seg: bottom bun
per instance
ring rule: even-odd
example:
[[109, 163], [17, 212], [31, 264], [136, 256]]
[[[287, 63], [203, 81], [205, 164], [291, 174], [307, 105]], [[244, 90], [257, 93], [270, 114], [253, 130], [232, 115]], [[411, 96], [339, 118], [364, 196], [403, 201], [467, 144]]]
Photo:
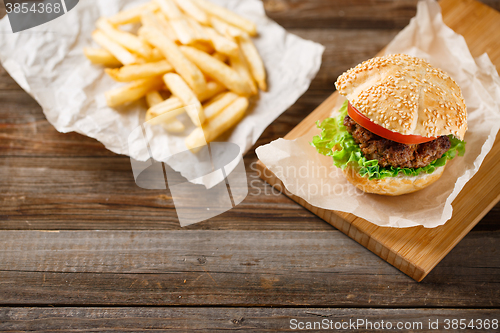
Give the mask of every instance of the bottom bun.
[[411, 176], [399, 175], [396, 177], [389, 177], [382, 179], [369, 180], [368, 178], [362, 176], [354, 169], [350, 167], [345, 168], [343, 172], [348, 181], [354, 185], [359, 189], [367, 193], [371, 193], [383, 195], [394, 196], [410, 193], [423, 189], [436, 181], [440, 178], [446, 166], [438, 167], [432, 174], [422, 173], [417, 176]]

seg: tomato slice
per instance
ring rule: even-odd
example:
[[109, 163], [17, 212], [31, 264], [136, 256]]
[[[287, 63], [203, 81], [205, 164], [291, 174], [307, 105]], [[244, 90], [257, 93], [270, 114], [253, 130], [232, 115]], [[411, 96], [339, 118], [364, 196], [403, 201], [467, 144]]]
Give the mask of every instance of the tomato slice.
[[367, 117], [361, 113], [354, 107], [348, 101], [348, 115], [357, 123], [364, 128], [377, 135], [386, 139], [400, 143], [407, 144], [418, 144], [427, 142], [437, 139], [434, 137], [425, 137], [417, 135], [405, 135], [391, 131], [375, 123]]

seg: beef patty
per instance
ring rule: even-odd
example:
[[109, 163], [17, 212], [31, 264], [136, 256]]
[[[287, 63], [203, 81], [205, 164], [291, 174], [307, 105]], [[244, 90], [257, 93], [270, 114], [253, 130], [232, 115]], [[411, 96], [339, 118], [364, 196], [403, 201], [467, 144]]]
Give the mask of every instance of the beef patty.
[[416, 168], [428, 166], [433, 161], [441, 157], [451, 146], [450, 139], [446, 136], [441, 136], [434, 140], [420, 144], [404, 144], [385, 139], [367, 130], [359, 125], [347, 115], [343, 122], [349, 132], [360, 147], [363, 154], [369, 160], [376, 159], [382, 167], [386, 167], [390, 166], [397, 167]]

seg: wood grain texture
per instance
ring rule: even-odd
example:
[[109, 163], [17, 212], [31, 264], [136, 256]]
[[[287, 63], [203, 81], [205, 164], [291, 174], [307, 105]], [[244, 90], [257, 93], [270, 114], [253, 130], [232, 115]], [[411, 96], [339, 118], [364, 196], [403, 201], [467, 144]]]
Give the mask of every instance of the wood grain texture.
[[[254, 332], [285, 329], [283, 318], [294, 316], [302, 318], [348, 318], [425, 319], [429, 316], [461, 318], [488, 318], [499, 306], [498, 242], [500, 227], [500, 205], [496, 206], [475, 228], [430, 274], [423, 283], [418, 284], [338, 231], [258, 178], [254, 148], [285, 135], [333, 92], [333, 83], [340, 73], [381, 50], [414, 15], [416, 0], [375, 1], [357, 0], [263, 0], [268, 15], [297, 35], [323, 44], [326, 48], [321, 69], [308, 91], [288, 110], [269, 126], [245, 158], [251, 194], [236, 208], [217, 217], [181, 230], [168, 191], [144, 191], [134, 184], [128, 158], [109, 152], [97, 141], [75, 133], [58, 133], [47, 121], [39, 105], [0, 67], [0, 237], [0, 306], [44, 306], [40, 308], [9, 307], [0, 309], [0, 331], [142, 331], [148, 328], [173, 332], [239, 330]], [[500, 8], [500, 0], [486, 0], [488, 4]], [[310, 310], [301, 306], [318, 306], [324, 308]], [[30, 229], [43, 229], [54, 232], [26, 231]], [[4, 8], [0, 0], [0, 18]], [[125, 306], [121, 308], [108, 308], [104, 306]], [[464, 310], [468, 307], [488, 309]], [[286, 307], [279, 309], [258, 306]]]
[[4, 4], [4, 0], [0, 0], [0, 18], [3, 18], [6, 14], [6, 9]]
[[[432, 229], [420, 227], [401, 229], [378, 227], [367, 221], [351, 214], [321, 209], [313, 206], [301, 198], [288, 193], [291, 198], [340, 230], [385, 260], [416, 280], [421, 281], [446, 255], [500, 200], [500, 169], [496, 163], [500, 158], [500, 136], [498, 136], [494, 146], [484, 160], [480, 170], [464, 188], [453, 202], [453, 216], [445, 225]], [[474, 41], [469, 47], [473, 56], [478, 56], [496, 46], [500, 37], [500, 13], [474, 0], [464, 0], [458, 1], [442, 0], [441, 3], [444, 22], [452, 29], [465, 26], [469, 28], [461, 33], [467, 42]], [[335, 92], [302, 122], [285, 136], [285, 139], [291, 140], [304, 136], [313, 137], [317, 132], [315, 124], [318, 119], [324, 119], [330, 116], [332, 108], [336, 105], [339, 94]], [[259, 162], [258, 166], [263, 179], [280, 189], [284, 188], [283, 183], [273, 173], [266, 169], [265, 165]], [[493, 64], [500, 68], [500, 51], [489, 54]]]
[[473, 56], [477, 57], [486, 52], [500, 73], [500, 38], [488, 38], [490, 34], [497, 34], [500, 29], [500, 15], [498, 11], [494, 11], [489, 7], [479, 2], [471, 9], [472, 0], [462, 0], [458, 1], [441, 1], [442, 11], [448, 13], [444, 19], [446, 24], [454, 29], [454, 31], [461, 35], [465, 38]]
[[338, 231], [237, 231], [183, 230], [179, 231], [71, 231], [49, 232], [27, 231], [3, 231], [0, 235], [1, 250], [0, 255], [0, 305], [98, 305], [103, 306], [148, 305], [189, 306], [193, 305], [260, 306], [381, 307], [500, 307], [499, 273], [500, 232], [474, 233], [465, 238], [422, 284], [413, 284], [412, 280]]
[[388, 1], [344, 1], [333, 4], [328, 1], [317, 0], [303, 1], [266, 0], [264, 4], [268, 15], [286, 28], [292, 27], [297, 24], [311, 28], [333, 28], [366, 29], [375, 27], [378, 29], [402, 29], [416, 13], [416, 0]]
[[[419, 308], [397, 309], [302, 308], [153, 308], [65, 308], [9, 308], [0, 309], [0, 330], [21, 332], [34, 331], [58, 331], [85, 332], [89, 330], [112, 332], [137, 331], [145, 332], [163, 330], [170, 332], [220, 332], [228, 330], [236, 330], [240, 332], [267, 332], [272, 331], [287, 332], [298, 331], [290, 326], [292, 318], [302, 322], [320, 323], [326, 321], [334, 327], [336, 323], [355, 321], [362, 318], [366, 321], [358, 327], [342, 330], [344, 332], [375, 332], [380, 330], [368, 330], [366, 320], [373, 324], [383, 321], [397, 327], [398, 323], [409, 325], [413, 331], [426, 331], [430, 322], [440, 322], [439, 328], [444, 329], [446, 319], [464, 318], [469, 324], [471, 319], [493, 320], [500, 316], [499, 310], [487, 309], [423, 309]], [[474, 332], [478, 330], [466, 329], [459, 332]], [[394, 332], [409, 331], [393, 329]]]
[[[280, 24], [287, 28], [293, 28], [298, 25], [309, 28], [336, 29], [340, 28], [347, 29], [401, 29], [405, 27], [413, 16], [415, 16], [417, 0], [404, 0], [392, 1], [374, 0], [336, 1], [314, 0], [264, 0], [264, 4], [266, 11], [269, 16]], [[491, 6], [496, 9], [500, 9], [500, 2], [497, 0], [485, 0], [484, 3]]]
[[[0, 229], [42, 229], [53, 230], [78, 229], [180, 229], [169, 191], [153, 190], [143, 190], [136, 185], [133, 179], [128, 157], [79, 157], [57, 158], [29, 157], [8, 157], [0, 160], [0, 212]], [[255, 170], [255, 154], [245, 156], [249, 187], [249, 195], [237, 208], [199, 224], [188, 227], [188, 229], [248, 230], [329, 230], [331, 227], [263, 181]], [[493, 209], [479, 226], [486, 230], [499, 230], [500, 205]]]

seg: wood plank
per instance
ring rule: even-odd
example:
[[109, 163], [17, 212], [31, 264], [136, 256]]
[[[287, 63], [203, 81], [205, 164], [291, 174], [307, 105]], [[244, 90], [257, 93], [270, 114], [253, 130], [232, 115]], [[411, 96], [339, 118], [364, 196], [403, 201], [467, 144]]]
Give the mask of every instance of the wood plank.
[[342, 1], [308, 0], [291, 1], [277, 0], [265, 0], [264, 3], [267, 15], [285, 28], [289, 28], [298, 26], [310, 28], [320, 28], [324, 29], [333, 28], [356, 29], [401, 29], [407, 25], [409, 21], [416, 13], [416, 0], [389, 1], [377, 0], [373, 1], [369, 0]]
[[4, 4], [4, 0], [0, 0], [0, 18], [3, 18], [6, 14], [6, 9]]
[[[71, 157], [67, 158], [19, 157], [7, 157], [0, 160], [0, 229], [35, 229], [58, 230], [98, 229], [102, 230], [145, 229], [180, 229], [169, 190], [145, 190], [138, 187], [134, 182], [129, 160], [125, 157]], [[239, 206], [232, 210], [202, 223], [187, 228], [192, 229], [245, 230], [330, 230], [331, 227], [311, 213], [274, 189], [262, 180], [256, 170], [256, 155], [252, 153], [245, 157], [249, 195]], [[485, 219], [482, 230], [499, 230], [500, 203]]]
[[[500, 136], [498, 136], [495, 145], [484, 161], [481, 168], [474, 178], [468, 182], [453, 204], [454, 210], [453, 216], [445, 225], [432, 229], [418, 227], [402, 229], [378, 227], [363, 219], [347, 213], [323, 210], [313, 206], [301, 199], [288, 193], [291, 198], [360, 243], [385, 260], [416, 280], [421, 281], [435, 266], [486, 214], [500, 199], [500, 168], [496, 163], [500, 158]], [[500, 14], [475, 0], [463, 0], [456, 2], [449, 0], [441, 1], [444, 22], [453, 29], [457, 26], [468, 26], [470, 30], [464, 31], [463, 35], [466, 41], [475, 40], [470, 46], [473, 56], [478, 56], [489, 50], [492, 45], [496, 45], [500, 28]], [[316, 132], [315, 120], [328, 118], [339, 94], [337, 92], [332, 95], [284, 138], [290, 140], [303, 136], [313, 136]], [[266, 169], [265, 165], [259, 162], [262, 178], [273, 185], [283, 188], [283, 184], [273, 173]], [[500, 69], [500, 52], [490, 54], [490, 60]], [[482, 21], [481, 25], [474, 23], [463, 23], [467, 21], [471, 22]]]
[[[136, 332], [164, 330], [171, 332], [215, 331], [236, 330], [244, 332], [266, 332], [273, 331], [286, 332], [297, 331], [291, 320], [295, 319], [299, 322], [311, 322], [312, 327], [317, 323], [316, 330], [321, 328], [320, 323], [327, 323], [335, 328], [335, 324], [340, 325], [344, 322], [349, 323], [360, 319], [359, 325], [343, 330], [347, 332], [368, 331], [368, 321], [373, 326], [384, 321], [384, 327], [388, 326], [388, 322], [396, 329], [398, 325], [409, 325], [413, 331], [429, 330], [429, 320], [433, 323], [438, 322], [438, 328], [444, 330], [447, 319], [464, 319], [468, 324], [472, 320], [489, 320], [498, 319], [500, 310], [496, 309], [439, 309], [419, 308], [397, 309], [359, 309], [337, 308], [199, 308], [148, 308], [142, 307], [120, 308], [95, 308], [90, 307], [80, 308], [24, 308], [10, 307], [0, 309], [0, 330], [21, 332], [36, 331], [57, 331], [86, 332], [90, 330], [113, 332], [132, 331]], [[478, 330], [466, 329], [459, 332], [474, 332]]]
[[10, 76], [4, 68], [0, 65], [0, 90], [21, 90], [21, 88]]
[[[405, 27], [413, 16], [415, 16], [417, 0], [384, 1], [382, 0], [358, 0], [342, 1], [320, 0], [264, 0], [264, 5], [268, 16], [286, 28], [304, 27], [329, 29], [333, 28], [356, 29], [401, 29]], [[481, 2], [483, 2], [500, 11], [500, 1], [496, 0], [486, 0]]]
[[399, 307], [500, 307], [499, 270], [500, 232], [479, 232], [468, 235], [428, 277], [424, 283], [416, 284], [409, 278], [338, 231], [232, 231], [184, 230], [180, 231], [65, 231], [57, 232], [17, 231], [3, 231], [0, 235], [0, 305], [59, 305], [91, 305], [110, 306], [133, 305], [177, 306], [196, 305], [258, 306]]
[[452, 27], [454, 31], [463, 36], [467, 42], [472, 55], [476, 57], [481, 55], [486, 52], [500, 73], [500, 38], [488, 36], [483, 35], [491, 33], [497, 35], [500, 28], [500, 15], [498, 11], [492, 11], [490, 7], [472, 0], [451, 1], [447, 0], [441, 2], [443, 12], [448, 14], [442, 18], [448, 26]]
[[[0, 229], [180, 229], [169, 190], [145, 190], [138, 187], [134, 181], [129, 159], [125, 157], [77, 158], [79, 157], [59, 158], [9, 157], [0, 160]], [[332, 228], [286, 197], [275, 191], [258, 177], [250, 163], [256, 160], [255, 155], [246, 158], [248, 174], [249, 194], [246, 200], [235, 209], [202, 224], [189, 227], [189, 229], [236, 229], [327, 230]]]

